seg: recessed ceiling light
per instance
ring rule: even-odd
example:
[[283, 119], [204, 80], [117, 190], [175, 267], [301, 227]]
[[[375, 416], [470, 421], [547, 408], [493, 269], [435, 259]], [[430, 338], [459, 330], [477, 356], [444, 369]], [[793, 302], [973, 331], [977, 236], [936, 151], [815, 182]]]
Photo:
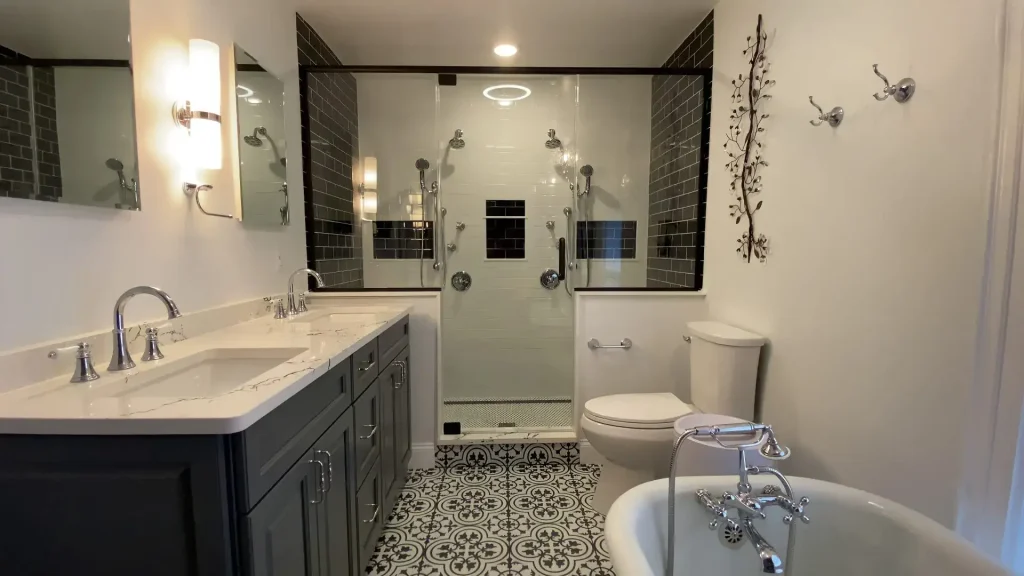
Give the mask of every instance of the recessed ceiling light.
[[515, 55], [519, 51], [515, 45], [507, 44], [501, 44], [494, 47], [494, 52], [497, 56], [502, 57], [510, 57]]

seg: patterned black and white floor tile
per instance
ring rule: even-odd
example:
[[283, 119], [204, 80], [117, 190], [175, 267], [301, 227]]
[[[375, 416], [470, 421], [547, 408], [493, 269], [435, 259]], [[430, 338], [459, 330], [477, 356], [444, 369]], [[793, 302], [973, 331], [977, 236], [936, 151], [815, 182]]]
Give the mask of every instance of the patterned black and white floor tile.
[[[538, 458], [533, 462], [523, 458], [481, 458], [457, 461], [446, 467], [410, 470], [406, 488], [400, 495], [367, 568], [367, 575], [381, 576], [615, 576], [604, 538], [604, 517], [590, 506], [601, 467], [579, 463], [577, 451], [574, 459]], [[554, 447], [548, 456], [560, 451]], [[505, 457], [515, 453], [506, 449]]]

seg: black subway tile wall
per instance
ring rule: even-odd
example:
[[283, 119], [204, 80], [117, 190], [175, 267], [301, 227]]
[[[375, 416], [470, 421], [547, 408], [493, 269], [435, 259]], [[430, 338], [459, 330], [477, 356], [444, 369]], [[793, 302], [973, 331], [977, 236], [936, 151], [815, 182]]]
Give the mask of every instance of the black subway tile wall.
[[[703, 130], [705, 103], [710, 111], [710, 90], [704, 93], [702, 76], [656, 76], [652, 81], [652, 128], [647, 268], [647, 287], [700, 289], [703, 278], [703, 222], [705, 206], [700, 200], [706, 196], [707, 174], [701, 172], [701, 160], [707, 158], [709, 137]], [[668, 67], [713, 67], [713, 11], [693, 31], [663, 66]]]
[[[362, 223], [355, 211], [352, 167], [358, 154], [358, 121], [355, 77], [347, 73], [316, 73], [308, 73], [302, 105], [309, 125], [303, 129], [309, 140], [302, 148], [309, 151], [309, 172], [304, 175], [307, 230], [316, 233], [306, 235], [314, 241], [307, 248], [307, 256], [329, 288], [363, 288]], [[340, 60], [311, 26], [297, 13], [296, 24], [300, 65], [341, 65]]]
[[636, 258], [636, 243], [637, 225], [636, 221], [577, 221], [577, 259], [595, 259], [616, 260]]
[[487, 217], [525, 217], [525, 200], [487, 200], [485, 207]]
[[373, 246], [375, 259], [417, 259], [434, 260], [434, 233], [432, 221], [416, 221], [402, 220], [400, 221], [378, 221], [373, 223]]
[[[36, 196], [32, 157], [32, 118], [28, 69], [23, 66], [0, 66], [0, 196], [25, 198], [34, 197], [56, 201], [61, 195], [61, 181], [56, 126], [55, 91], [53, 68], [33, 68], [35, 89], [33, 96], [36, 100], [35, 120], [37, 127], [38, 162], [41, 174], [39, 192]], [[21, 54], [0, 45], [0, 58], [24, 58]]]
[[526, 211], [525, 200], [487, 200], [485, 204], [486, 226], [486, 258], [491, 259], [525, 259], [525, 217]]

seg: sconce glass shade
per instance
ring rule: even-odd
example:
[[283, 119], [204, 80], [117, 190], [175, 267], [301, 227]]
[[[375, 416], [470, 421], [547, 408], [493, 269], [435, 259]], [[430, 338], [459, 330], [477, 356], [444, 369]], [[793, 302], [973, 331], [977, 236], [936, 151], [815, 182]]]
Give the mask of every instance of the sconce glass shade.
[[[193, 167], [199, 169], [222, 169], [222, 127], [219, 119], [221, 112], [220, 50], [218, 45], [207, 40], [193, 39], [189, 43], [188, 102], [193, 114], [190, 125], [190, 148]], [[203, 113], [216, 115], [217, 120], [205, 117]]]
[[[363, 170], [363, 181], [365, 189], [370, 190], [376, 190], [378, 181], [378, 168], [377, 159], [374, 157], [367, 157], [364, 159]], [[373, 205], [376, 206], [375, 200]]]
[[362, 193], [362, 215], [365, 220], [375, 220], [377, 209], [377, 193], [369, 190], [364, 190]]

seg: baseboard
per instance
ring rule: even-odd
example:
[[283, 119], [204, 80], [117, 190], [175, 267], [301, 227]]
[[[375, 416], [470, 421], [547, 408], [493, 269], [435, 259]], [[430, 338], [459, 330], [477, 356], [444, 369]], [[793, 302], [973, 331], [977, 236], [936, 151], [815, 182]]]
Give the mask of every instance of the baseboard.
[[433, 468], [435, 465], [435, 447], [433, 443], [418, 443], [412, 445], [411, 450], [412, 453], [409, 465], [410, 468], [418, 469]]
[[592, 447], [588, 440], [583, 439], [579, 441], [580, 451], [580, 462], [584, 464], [594, 464], [605, 465], [607, 461], [597, 450]]

